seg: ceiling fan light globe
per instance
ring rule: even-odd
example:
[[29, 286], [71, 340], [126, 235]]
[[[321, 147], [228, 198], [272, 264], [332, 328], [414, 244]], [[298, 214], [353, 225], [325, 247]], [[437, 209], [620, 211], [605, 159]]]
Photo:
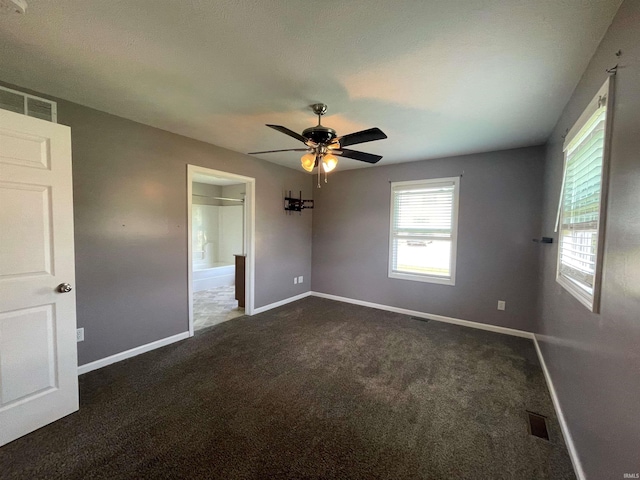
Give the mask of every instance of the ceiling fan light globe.
[[338, 161], [337, 157], [331, 154], [326, 154], [328, 155], [324, 155], [322, 163], [323, 164], [323, 168], [326, 173], [330, 172], [336, 168]]
[[311, 153], [307, 153], [301, 157], [301, 164], [304, 170], [308, 172], [310, 172], [314, 169], [315, 163], [316, 157], [315, 159], [315, 154]]

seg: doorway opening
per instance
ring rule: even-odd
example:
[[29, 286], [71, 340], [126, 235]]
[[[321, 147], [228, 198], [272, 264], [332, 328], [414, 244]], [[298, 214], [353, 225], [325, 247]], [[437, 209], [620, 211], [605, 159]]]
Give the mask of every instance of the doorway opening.
[[191, 336], [201, 330], [246, 314], [252, 315], [254, 307], [254, 285], [255, 179], [188, 164], [187, 173], [188, 235], [189, 331]]

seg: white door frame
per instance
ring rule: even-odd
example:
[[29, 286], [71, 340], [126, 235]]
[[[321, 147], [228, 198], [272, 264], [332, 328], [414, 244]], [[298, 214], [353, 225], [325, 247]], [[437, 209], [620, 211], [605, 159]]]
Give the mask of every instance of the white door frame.
[[254, 313], [255, 269], [255, 178], [188, 164], [187, 169], [187, 218], [188, 252], [187, 262], [188, 272], [189, 322], [189, 335], [194, 336], [193, 317], [193, 278], [192, 255], [192, 187], [194, 174], [202, 174], [225, 179], [236, 180], [240, 183], [246, 183], [244, 226], [244, 237], [246, 260], [245, 299], [245, 312], [248, 316]]

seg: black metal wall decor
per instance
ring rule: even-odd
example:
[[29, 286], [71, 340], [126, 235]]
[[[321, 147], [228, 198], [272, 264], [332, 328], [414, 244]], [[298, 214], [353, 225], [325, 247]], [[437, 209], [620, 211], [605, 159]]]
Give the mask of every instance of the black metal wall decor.
[[290, 190], [287, 195], [284, 199], [284, 210], [288, 212], [300, 212], [305, 209], [313, 209], [314, 204], [314, 200], [302, 200], [302, 192], [299, 193], [299, 198], [293, 198]]

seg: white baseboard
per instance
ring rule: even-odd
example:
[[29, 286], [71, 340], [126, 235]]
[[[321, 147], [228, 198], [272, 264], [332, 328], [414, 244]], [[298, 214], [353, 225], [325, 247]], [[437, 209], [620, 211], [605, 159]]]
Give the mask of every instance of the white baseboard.
[[436, 321], [453, 324], [504, 334], [526, 338], [534, 339], [534, 334], [530, 332], [465, 320], [417, 311], [396, 307], [364, 301], [328, 294], [317, 292], [311, 292], [311, 295], [323, 298], [384, 310]]
[[80, 375], [132, 357], [136, 356], [181, 340], [189, 338], [189, 333], [188, 331], [159, 340], [125, 351], [85, 364], [78, 367], [78, 375]]
[[310, 290], [301, 294], [276, 302], [260, 307], [254, 309], [252, 314], [258, 314], [286, 304], [300, 300], [307, 297], [313, 293]]
[[561, 408], [555, 388], [537, 340], [534, 334], [533, 340], [535, 347], [544, 375], [552, 401], [570, 458], [573, 465], [574, 471], [578, 480], [586, 480], [585, 474], [569, 429], [563, 412]]

